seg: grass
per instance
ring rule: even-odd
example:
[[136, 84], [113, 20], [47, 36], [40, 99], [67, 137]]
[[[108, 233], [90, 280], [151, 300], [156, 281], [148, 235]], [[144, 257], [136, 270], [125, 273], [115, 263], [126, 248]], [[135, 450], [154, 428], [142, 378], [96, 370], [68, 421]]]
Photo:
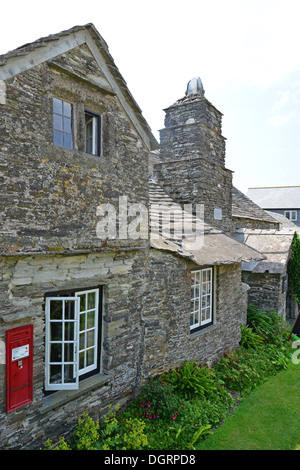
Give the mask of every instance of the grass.
[[300, 450], [300, 402], [299, 398], [300, 382], [300, 364], [294, 364], [290, 361], [287, 369], [280, 372], [265, 383], [257, 387], [250, 395], [243, 399], [241, 403], [216, 431], [195, 447], [199, 450]]

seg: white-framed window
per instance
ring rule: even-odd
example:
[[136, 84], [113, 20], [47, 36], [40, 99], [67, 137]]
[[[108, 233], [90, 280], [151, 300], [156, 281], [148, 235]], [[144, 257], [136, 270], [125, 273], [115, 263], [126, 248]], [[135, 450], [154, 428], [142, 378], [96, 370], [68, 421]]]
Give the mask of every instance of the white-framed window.
[[99, 156], [101, 147], [100, 143], [101, 143], [100, 139], [101, 135], [101, 122], [100, 115], [94, 113], [90, 111], [85, 110], [85, 152], [94, 155]]
[[68, 102], [55, 97], [53, 97], [53, 142], [55, 145], [70, 149], [74, 148], [73, 147], [73, 110], [72, 104]]
[[45, 317], [46, 321], [45, 358], [45, 389], [46, 391], [79, 389], [79, 379], [84, 375], [98, 370], [98, 345], [100, 336], [99, 319], [99, 288], [75, 292], [69, 295], [62, 295], [46, 297]]
[[295, 210], [287, 210], [285, 211], [284, 212], [284, 216], [288, 218], [289, 220], [293, 221], [297, 221], [297, 211]]
[[191, 302], [190, 325], [191, 332], [195, 331], [213, 323], [213, 267], [208, 268], [193, 270], [191, 274], [192, 278], [191, 291]]

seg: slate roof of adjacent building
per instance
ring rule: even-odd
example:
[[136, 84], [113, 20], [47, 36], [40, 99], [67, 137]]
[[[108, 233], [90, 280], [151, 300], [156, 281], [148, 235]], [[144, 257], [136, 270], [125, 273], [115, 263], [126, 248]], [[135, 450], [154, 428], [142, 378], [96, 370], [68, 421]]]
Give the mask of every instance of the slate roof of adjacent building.
[[278, 221], [269, 213], [265, 211], [254, 202], [250, 198], [245, 195], [239, 190], [233, 186], [232, 189], [232, 216], [239, 218], [249, 219], [266, 222], [277, 225]]
[[249, 188], [247, 192], [247, 196], [252, 200], [259, 206], [264, 209], [300, 209], [300, 186], [279, 186], [275, 187], [257, 187]]
[[6, 80], [37, 65], [84, 43], [92, 48], [92, 53], [96, 50], [99, 56], [95, 59], [101, 61], [100, 67], [104, 67], [103, 71], [109, 83], [107, 89], [101, 84], [98, 85], [104, 91], [116, 94], [119, 98], [127, 113], [143, 139], [147, 144], [150, 150], [158, 148], [158, 144], [147, 122], [143, 116], [140, 108], [131, 94], [123, 77], [117, 67], [111, 55], [107, 44], [92, 23], [81, 26], [75, 26], [67, 30], [41, 38], [31, 43], [26, 44], [4, 54], [0, 55], [0, 81]]
[[243, 229], [237, 229], [234, 235], [235, 239], [260, 252], [264, 255], [265, 259], [258, 261], [242, 262], [242, 268], [245, 271], [250, 271], [254, 273], [263, 273], [284, 274], [287, 268], [287, 264], [290, 257], [292, 243], [295, 232], [295, 228], [288, 228], [280, 230]]
[[[156, 249], [169, 251], [190, 259], [200, 266], [207, 265], [212, 265], [231, 264], [243, 261], [251, 262], [264, 259], [264, 255], [244, 244], [236, 240], [222, 231], [213, 227], [192, 215], [184, 212], [187, 221], [191, 223], [190, 227], [196, 228], [196, 223], [202, 232], [203, 237], [199, 236], [198, 244], [193, 243], [193, 234], [191, 234], [192, 238], [181, 237], [182, 229], [182, 217], [183, 213], [182, 209], [165, 191], [158, 183], [151, 179], [149, 184], [150, 206], [151, 232], [151, 246]], [[160, 217], [158, 206], [169, 208], [174, 207], [174, 219], [171, 232], [168, 227], [160, 223]]]

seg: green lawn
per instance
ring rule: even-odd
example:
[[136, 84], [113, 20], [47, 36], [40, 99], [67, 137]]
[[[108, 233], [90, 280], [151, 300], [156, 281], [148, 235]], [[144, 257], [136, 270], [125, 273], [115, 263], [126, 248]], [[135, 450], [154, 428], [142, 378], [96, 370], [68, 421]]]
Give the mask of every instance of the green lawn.
[[300, 364], [296, 365], [290, 361], [288, 369], [281, 372], [256, 389], [247, 397], [241, 403], [219, 428], [204, 441], [200, 442], [196, 449], [203, 450], [300, 450]]

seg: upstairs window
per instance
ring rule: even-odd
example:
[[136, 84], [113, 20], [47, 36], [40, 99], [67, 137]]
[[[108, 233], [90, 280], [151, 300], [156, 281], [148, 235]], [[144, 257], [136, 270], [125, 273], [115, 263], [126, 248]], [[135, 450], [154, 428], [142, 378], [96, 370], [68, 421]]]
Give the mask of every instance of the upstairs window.
[[191, 300], [190, 329], [193, 332], [203, 328], [212, 324], [213, 320], [213, 268], [207, 268], [203, 269], [192, 271]]
[[74, 148], [73, 147], [72, 128], [73, 128], [72, 117], [72, 104], [66, 101], [57, 98], [53, 98], [53, 141], [55, 145], [70, 149]]
[[85, 149], [86, 153], [93, 155], [100, 156], [100, 129], [101, 131], [100, 122], [100, 115], [96, 114], [89, 111], [85, 111]]
[[286, 210], [288, 211], [284, 211], [284, 216], [288, 218], [289, 220], [293, 221], [297, 221], [297, 211], [293, 210]]

